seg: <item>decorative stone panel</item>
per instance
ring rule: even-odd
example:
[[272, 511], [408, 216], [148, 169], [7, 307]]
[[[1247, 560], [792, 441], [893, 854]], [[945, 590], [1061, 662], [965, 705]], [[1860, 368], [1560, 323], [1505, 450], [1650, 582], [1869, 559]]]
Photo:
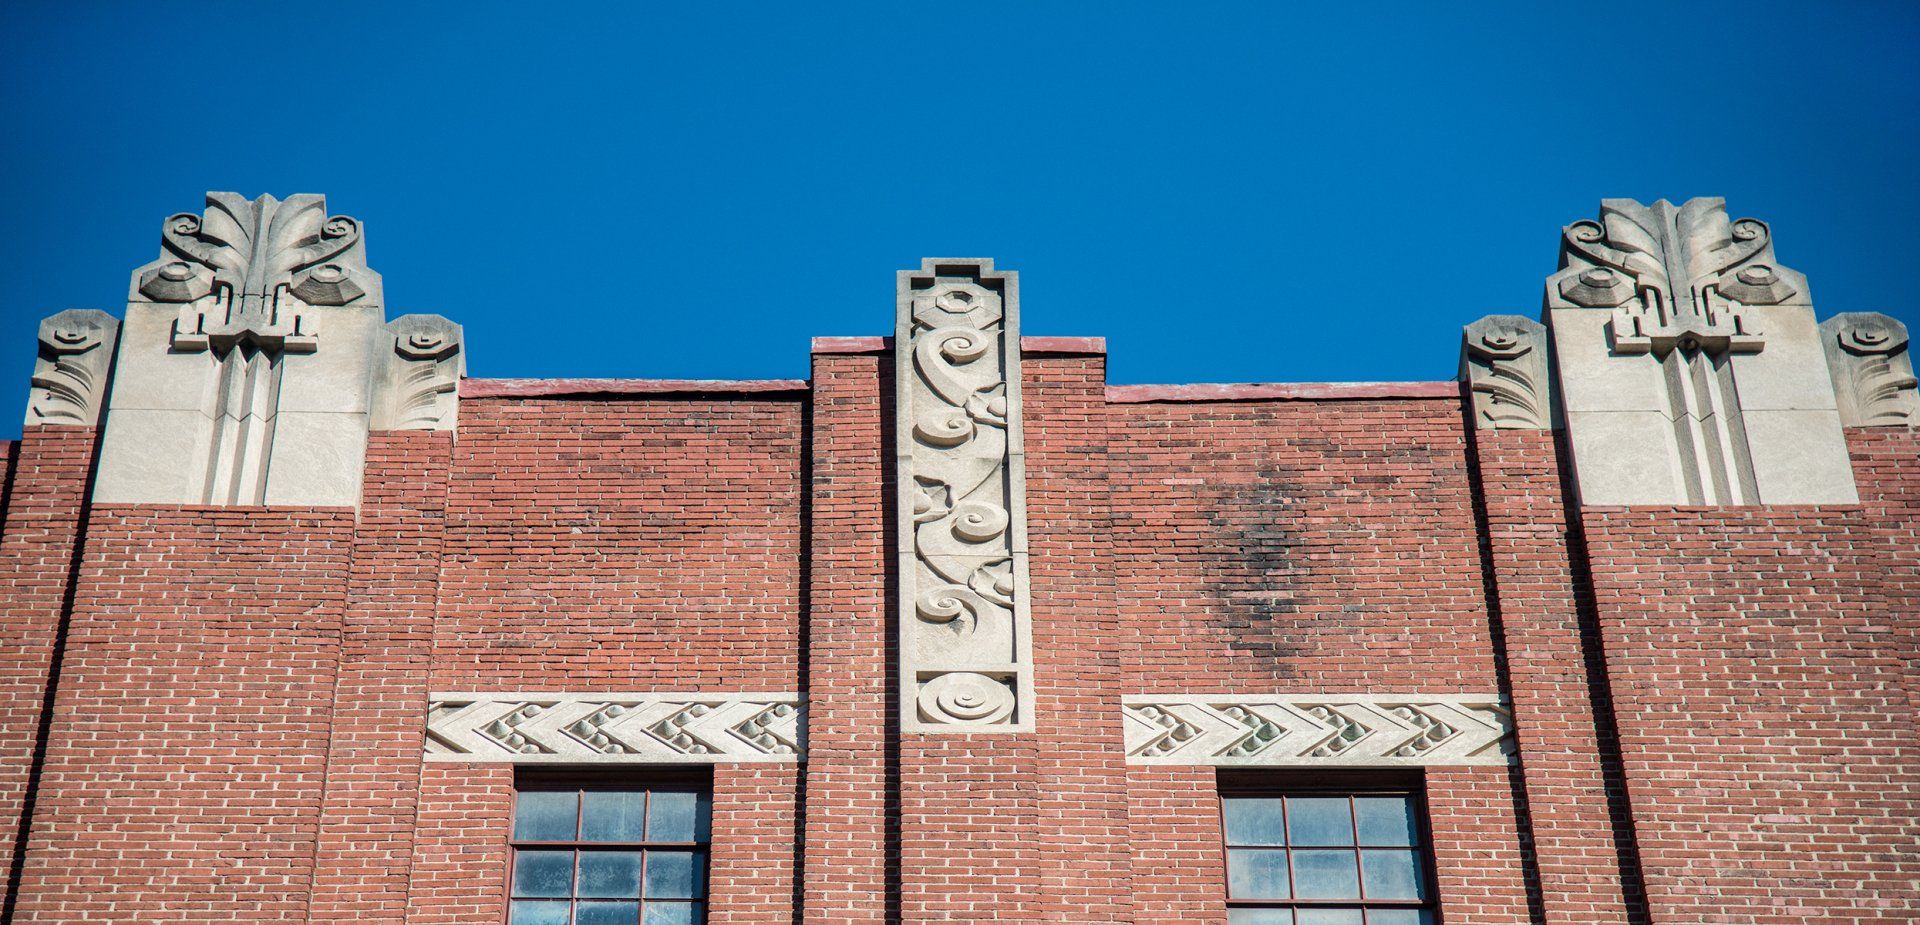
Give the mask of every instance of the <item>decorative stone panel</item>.
[[1575, 222], [1564, 229], [1559, 270], [1546, 281], [1545, 301], [1557, 374], [1556, 393], [1568, 433], [1583, 504], [1717, 505], [1852, 503], [1858, 499], [1805, 277], [1777, 264], [1766, 224], [1753, 219], [1729, 219], [1721, 198], [1701, 198], [1680, 205], [1604, 199], [1599, 220]]
[[1819, 325], [1843, 426], [1870, 426], [1910, 425], [1920, 421], [1920, 398], [1906, 328], [1900, 321], [1880, 313], [1841, 313]]
[[1375, 767], [1507, 764], [1514, 751], [1510, 711], [1499, 695], [1267, 695], [1222, 694], [1190, 696], [1129, 696], [1123, 698], [1124, 737], [1128, 763], [1237, 766]]
[[75, 309], [54, 314], [40, 322], [38, 354], [31, 381], [32, 388], [25, 421], [25, 425], [94, 425], [98, 423], [118, 338], [120, 322], [104, 311]]
[[801, 695], [792, 693], [432, 693], [426, 723], [425, 759], [439, 761], [502, 762], [553, 764], [795, 762], [803, 760], [806, 710]]
[[1025, 511], [1017, 273], [996, 271], [986, 259], [926, 259], [919, 270], [899, 273], [895, 346], [900, 600], [898, 611], [902, 729], [912, 732], [1020, 731], [1034, 728]]
[[1549, 429], [1552, 415], [1547, 357], [1548, 353], [1547, 329], [1542, 323], [1519, 315], [1490, 315], [1464, 327], [1460, 375], [1470, 388], [1476, 425], [1480, 429]]
[[454, 430], [457, 419], [458, 385], [464, 373], [463, 332], [461, 326], [443, 317], [429, 314], [415, 314], [402, 316], [387, 324], [385, 338], [391, 340], [391, 349], [379, 370], [371, 428], [376, 431], [413, 430]]

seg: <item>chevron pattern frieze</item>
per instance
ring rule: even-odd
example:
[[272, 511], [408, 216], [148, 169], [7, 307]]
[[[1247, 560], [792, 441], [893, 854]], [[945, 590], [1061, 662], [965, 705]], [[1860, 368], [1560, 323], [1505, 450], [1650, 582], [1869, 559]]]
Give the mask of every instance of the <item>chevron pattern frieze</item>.
[[1239, 766], [1321, 766], [1374, 767], [1469, 765], [1505, 765], [1513, 752], [1511, 713], [1498, 695], [1264, 695], [1225, 694], [1194, 696], [1129, 696], [1122, 699], [1128, 763]]
[[800, 694], [594, 693], [432, 693], [426, 723], [425, 757], [429, 760], [557, 764], [797, 762], [804, 758], [805, 704]]

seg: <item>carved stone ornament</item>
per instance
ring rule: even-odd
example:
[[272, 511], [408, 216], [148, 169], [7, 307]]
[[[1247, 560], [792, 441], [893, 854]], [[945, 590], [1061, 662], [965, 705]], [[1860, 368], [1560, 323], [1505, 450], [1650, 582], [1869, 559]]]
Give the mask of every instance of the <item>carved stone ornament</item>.
[[25, 420], [26, 425], [97, 425], [105, 397], [105, 385], [113, 362], [120, 322], [102, 310], [72, 309], [44, 318], [39, 327], [38, 354], [31, 380], [32, 387]]
[[401, 316], [386, 325], [386, 340], [392, 351], [377, 361], [383, 364], [376, 389], [372, 430], [453, 430], [457, 420], [457, 386], [464, 373], [463, 335], [461, 326], [439, 315], [417, 314]]
[[1775, 305], [1806, 297], [1805, 277], [1777, 265], [1767, 224], [1749, 217], [1730, 222], [1722, 198], [1694, 198], [1677, 208], [1663, 199], [1649, 206], [1627, 199], [1603, 199], [1599, 221], [1578, 221], [1564, 228], [1559, 271], [1548, 280], [1548, 307], [1611, 308], [1613, 345], [1616, 352], [1664, 354], [1678, 346], [1714, 354], [1759, 351], [1763, 345], [1763, 332], [1741, 310], [1742, 306]]
[[1841, 313], [1819, 325], [1843, 426], [1911, 425], [1920, 421], [1920, 400], [1907, 330], [1897, 319], [1878, 313]]
[[186, 212], [170, 216], [163, 227], [163, 257], [135, 273], [133, 300], [183, 303], [174, 334], [174, 350], [224, 350], [245, 342], [271, 352], [304, 352], [316, 349], [316, 321], [305, 312], [310, 306], [341, 306], [364, 299], [379, 288], [378, 276], [366, 267], [360, 223], [348, 216], [327, 216], [323, 195], [298, 194], [281, 201], [267, 194], [250, 201], [234, 192], [209, 192], [203, 217]]
[[550, 764], [795, 762], [804, 760], [806, 706], [799, 694], [597, 693], [432, 693], [426, 723], [425, 759], [434, 761], [511, 762]]
[[1469, 383], [1477, 426], [1481, 429], [1547, 429], [1552, 425], [1547, 358], [1548, 344], [1547, 328], [1539, 322], [1519, 315], [1491, 315], [1464, 327], [1460, 375]]
[[994, 271], [990, 259], [927, 259], [920, 270], [900, 273], [895, 344], [900, 546], [901, 550], [899, 625], [903, 730], [924, 732], [1017, 731], [1032, 728], [1033, 714], [1020, 400], [1017, 274]]
[[1123, 698], [1124, 733], [1128, 763], [1237, 766], [1328, 766], [1359, 767], [1505, 765], [1514, 754], [1510, 711], [1499, 695], [1266, 695], [1221, 694], [1201, 696], [1129, 696]]

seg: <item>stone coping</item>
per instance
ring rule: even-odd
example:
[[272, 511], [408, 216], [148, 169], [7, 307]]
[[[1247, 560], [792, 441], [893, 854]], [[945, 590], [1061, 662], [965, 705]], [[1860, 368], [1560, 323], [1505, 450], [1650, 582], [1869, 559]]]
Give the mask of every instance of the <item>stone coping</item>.
[[807, 380], [788, 379], [748, 380], [571, 378], [567, 379], [463, 379], [458, 388], [462, 398], [513, 398], [559, 396], [580, 396], [707, 393], [773, 393], [806, 391], [811, 387]]
[[1163, 385], [1109, 385], [1104, 392], [1108, 403], [1191, 402], [1273, 400], [1288, 401], [1433, 398], [1458, 398], [1461, 393], [1458, 381], [1440, 381], [1201, 384]]
[[[1106, 338], [1096, 336], [1084, 337], [1068, 336], [1026, 336], [1021, 338], [1022, 353], [1037, 354], [1107, 354]], [[890, 351], [893, 338], [881, 336], [838, 336], [834, 337], [814, 337], [811, 342], [811, 354], [860, 354]]]

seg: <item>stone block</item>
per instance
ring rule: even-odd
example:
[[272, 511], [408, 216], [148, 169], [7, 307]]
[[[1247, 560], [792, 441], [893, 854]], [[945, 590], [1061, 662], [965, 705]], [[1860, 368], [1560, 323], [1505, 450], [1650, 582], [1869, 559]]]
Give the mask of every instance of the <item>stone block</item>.
[[1686, 473], [1677, 448], [1673, 423], [1665, 414], [1655, 411], [1589, 411], [1568, 413], [1568, 432], [1572, 446], [1581, 502], [1588, 505], [1655, 505], [1688, 503]]
[[1660, 360], [1649, 354], [1615, 354], [1607, 327], [1611, 316], [1606, 312], [1581, 309], [1555, 309], [1548, 312], [1560, 397], [1567, 412], [1669, 411]]
[[367, 413], [324, 413], [283, 411], [277, 415], [265, 500], [267, 505], [356, 506], [359, 502], [367, 436]]
[[1759, 352], [1734, 354], [1729, 357], [1742, 410], [1833, 410], [1836, 406], [1833, 386], [1827, 371], [1821, 335], [1811, 310], [1800, 305], [1748, 307], [1745, 315], [1756, 323], [1765, 345]]
[[310, 353], [283, 355], [279, 407], [282, 412], [346, 413], [364, 411], [369, 407], [373, 377], [380, 361], [377, 346], [385, 321], [378, 307], [345, 307], [310, 313], [318, 348]]
[[150, 410], [191, 410], [199, 413], [211, 392], [218, 368], [216, 359], [207, 351], [173, 351], [171, 344], [177, 307], [138, 302], [129, 304], [121, 331], [121, 343], [110, 404], [111, 409]]
[[212, 422], [195, 410], [123, 408], [117, 406], [108, 411], [93, 501], [102, 504], [169, 504], [196, 503], [202, 498]]
[[1858, 502], [1851, 461], [1837, 410], [1745, 410], [1743, 419], [1761, 504], [1852, 504]]

